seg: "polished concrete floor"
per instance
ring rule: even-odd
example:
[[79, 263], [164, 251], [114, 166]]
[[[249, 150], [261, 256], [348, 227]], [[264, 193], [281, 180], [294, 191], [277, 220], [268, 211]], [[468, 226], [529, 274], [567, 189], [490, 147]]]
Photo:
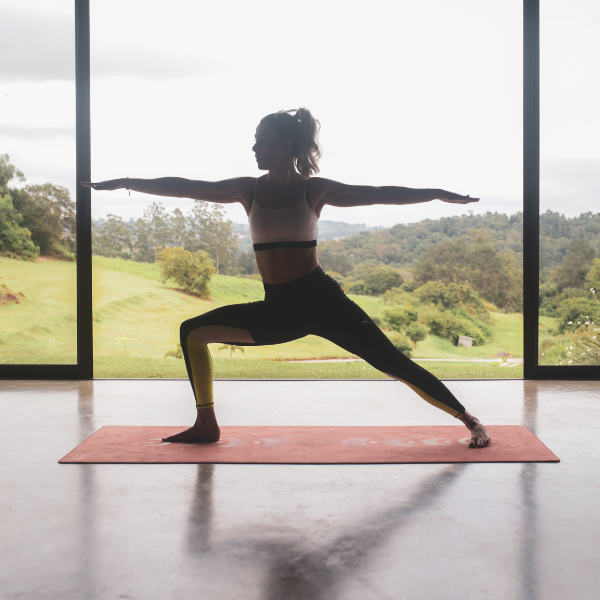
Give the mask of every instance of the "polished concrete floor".
[[[58, 465], [57, 460], [104, 424], [186, 425], [194, 418], [193, 402], [187, 381], [97, 380], [93, 382], [0, 382], [0, 470], [0, 599], [96, 599], [185, 600], [189, 599], [274, 600], [506, 599], [511, 600], [598, 599], [600, 595], [600, 383], [592, 382], [455, 381], [447, 384], [471, 411], [488, 424], [525, 424], [563, 460], [557, 464], [364, 465]], [[452, 424], [456, 423], [395, 381], [217, 381], [215, 402], [222, 425], [357, 425]]]

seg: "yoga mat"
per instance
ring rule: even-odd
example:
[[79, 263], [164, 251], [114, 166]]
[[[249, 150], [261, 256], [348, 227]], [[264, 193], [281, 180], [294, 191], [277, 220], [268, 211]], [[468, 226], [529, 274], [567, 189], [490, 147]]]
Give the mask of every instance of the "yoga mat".
[[487, 448], [470, 450], [468, 430], [461, 426], [416, 426], [384, 427], [362, 426], [355, 427], [333, 426], [300, 427], [276, 426], [222, 427], [220, 442], [201, 444], [162, 443], [161, 438], [182, 431], [185, 427], [163, 426], [105, 426], [61, 459], [60, 463], [171, 463], [324, 464], [441, 463], [478, 462], [559, 462], [558, 458], [524, 426], [497, 425], [487, 427], [493, 440]]

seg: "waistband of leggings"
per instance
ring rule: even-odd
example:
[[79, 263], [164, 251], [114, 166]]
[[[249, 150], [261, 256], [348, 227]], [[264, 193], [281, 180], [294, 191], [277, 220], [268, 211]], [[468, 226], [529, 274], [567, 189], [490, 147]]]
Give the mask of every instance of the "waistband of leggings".
[[298, 294], [306, 293], [308, 290], [313, 289], [321, 284], [326, 282], [329, 278], [319, 265], [314, 270], [303, 276], [291, 281], [279, 284], [270, 284], [263, 282], [266, 299], [272, 298], [289, 297]]

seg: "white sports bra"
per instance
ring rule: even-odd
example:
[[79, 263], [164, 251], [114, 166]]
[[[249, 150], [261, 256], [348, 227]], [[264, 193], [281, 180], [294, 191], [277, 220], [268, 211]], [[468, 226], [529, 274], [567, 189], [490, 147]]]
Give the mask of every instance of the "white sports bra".
[[258, 251], [276, 248], [301, 248], [317, 246], [318, 219], [308, 200], [308, 179], [306, 183], [304, 196], [297, 204], [287, 207], [268, 209], [261, 207], [256, 200], [257, 179], [249, 210], [249, 220], [250, 232], [253, 243], [254, 250]]

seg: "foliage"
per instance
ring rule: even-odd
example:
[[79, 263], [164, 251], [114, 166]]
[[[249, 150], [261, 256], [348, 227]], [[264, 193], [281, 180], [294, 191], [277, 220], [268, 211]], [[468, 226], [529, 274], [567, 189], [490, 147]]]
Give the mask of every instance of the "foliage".
[[[199, 250], [207, 252], [215, 264], [216, 273], [238, 274], [238, 263], [236, 256], [238, 241], [231, 222], [225, 220], [222, 206], [201, 201], [196, 201], [191, 212], [185, 216], [179, 208], [169, 214], [160, 203], [153, 203], [144, 213], [143, 218], [125, 223], [120, 216], [108, 215], [107, 220], [93, 223], [93, 251], [95, 255], [131, 259], [139, 262], [156, 263], [160, 252], [167, 247], [180, 247], [193, 253]], [[242, 259], [244, 266], [241, 272], [249, 274], [257, 271], [253, 254]]]
[[380, 295], [393, 288], [400, 286], [403, 282], [402, 276], [396, 271], [388, 267], [383, 267], [375, 270], [368, 274], [365, 280], [365, 289], [368, 295]]
[[555, 315], [558, 320], [558, 331], [562, 333], [569, 330], [574, 324], [578, 326], [587, 321], [591, 320], [600, 322], [600, 303], [596, 302], [593, 298], [582, 298], [572, 297], [561, 301], [557, 309]]
[[16, 212], [23, 216], [23, 224], [31, 233], [32, 240], [40, 249], [41, 255], [55, 255], [74, 260], [75, 256], [76, 224], [76, 206], [66, 188], [49, 183], [39, 185], [29, 185], [20, 190], [11, 190]]
[[[0, 195], [2, 199], [3, 225], [1, 245], [4, 252], [29, 259], [34, 258], [38, 255], [57, 255], [74, 260], [75, 244], [75, 202], [71, 200], [69, 193], [66, 188], [48, 183], [37, 185], [28, 185], [21, 189], [9, 187], [9, 182], [14, 179], [24, 182], [26, 177], [9, 162], [10, 158], [6, 155], [0, 155]], [[29, 234], [24, 233], [19, 229], [25, 229]]]
[[102, 256], [113, 258], [127, 258], [131, 255], [131, 251], [133, 232], [131, 226], [123, 222], [122, 217], [108, 213], [106, 220], [97, 226], [93, 227], [92, 234], [92, 241], [95, 254]]
[[392, 329], [397, 332], [400, 332], [412, 323], [416, 321], [418, 317], [417, 313], [412, 306], [407, 305], [403, 307], [399, 306], [393, 306], [383, 312], [383, 322]]
[[588, 291], [600, 292], [600, 258], [596, 258], [591, 265], [589, 270], [586, 276], [585, 283], [585, 289]]
[[32, 242], [30, 231], [22, 226], [23, 218], [20, 214], [15, 213], [11, 196], [7, 194], [0, 197], [0, 254], [7, 256], [29, 260], [36, 259], [39, 255], [39, 248]]
[[406, 336], [413, 342], [415, 349], [418, 342], [423, 340], [427, 337], [428, 331], [420, 322], [414, 321], [407, 326], [405, 330]]
[[431, 306], [421, 313], [432, 334], [444, 338], [451, 340], [454, 345], [458, 344], [459, 336], [467, 336], [473, 338], [476, 345], [484, 344], [487, 336], [482, 323], [476, 324], [473, 317], [469, 318], [468, 313], [462, 309], [446, 310]]
[[410, 342], [407, 338], [402, 332], [396, 331], [393, 331], [385, 333], [390, 340], [395, 348], [410, 358], [412, 354], [412, 346]]
[[350, 257], [338, 251], [335, 245], [331, 245], [328, 247], [322, 247], [325, 245], [320, 243], [318, 252], [319, 256], [319, 262], [324, 271], [333, 271], [339, 273], [343, 276], [347, 276], [352, 270], [354, 265]]
[[210, 293], [208, 283], [215, 271], [212, 261], [206, 252], [200, 250], [194, 253], [188, 251], [181, 248], [166, 248], [159, 253], [159, 264], [161, 268], [163, 282], [173, 278], [184, 290], [192, 292], [203, 298], [207, 298]]
[[418, 258], [414, 273], [415, 281], [423, 284], [429, 281], [438, 281], [445, 284], [458, 283], [466, 284], [475, 289], [480, 296], [506, 310], [519, 310], [522, 305], [522, 272], [513, 253], [496, 252], [495, 242], [488, 232], [474, 231], [467, 239], [454, 239], [431, 247]]
[[228, 344], [222, 344], [218, 349], [218, 351], [225, 349], [230, 351], [230, 360], [233, 356], [234, 351], [241, 351], [241, 353], [244, 353], [244, 347], [238, 345]]
[[489, 313], [484, 303], [470, 286], [452, 283], [446, 286], [442, 282], [436, 281], [430, 281], [415, 290], [415, 295], [421, 303], [428, 304], [434, 304], [447, 309], [453, 309], [457, 307], [463, 307], [470, 314], [475, 315], [483, 321], [489, 321]]
[[586, 276], [592, 263], [596, 256], [596, 252], [587, 240], [578, 237], [570, 242], [566, 255], [554, 272], [553, 277], [557, 284], [558, 292], [566, 288], [573, 288], [582, 287], [586, 280]]

